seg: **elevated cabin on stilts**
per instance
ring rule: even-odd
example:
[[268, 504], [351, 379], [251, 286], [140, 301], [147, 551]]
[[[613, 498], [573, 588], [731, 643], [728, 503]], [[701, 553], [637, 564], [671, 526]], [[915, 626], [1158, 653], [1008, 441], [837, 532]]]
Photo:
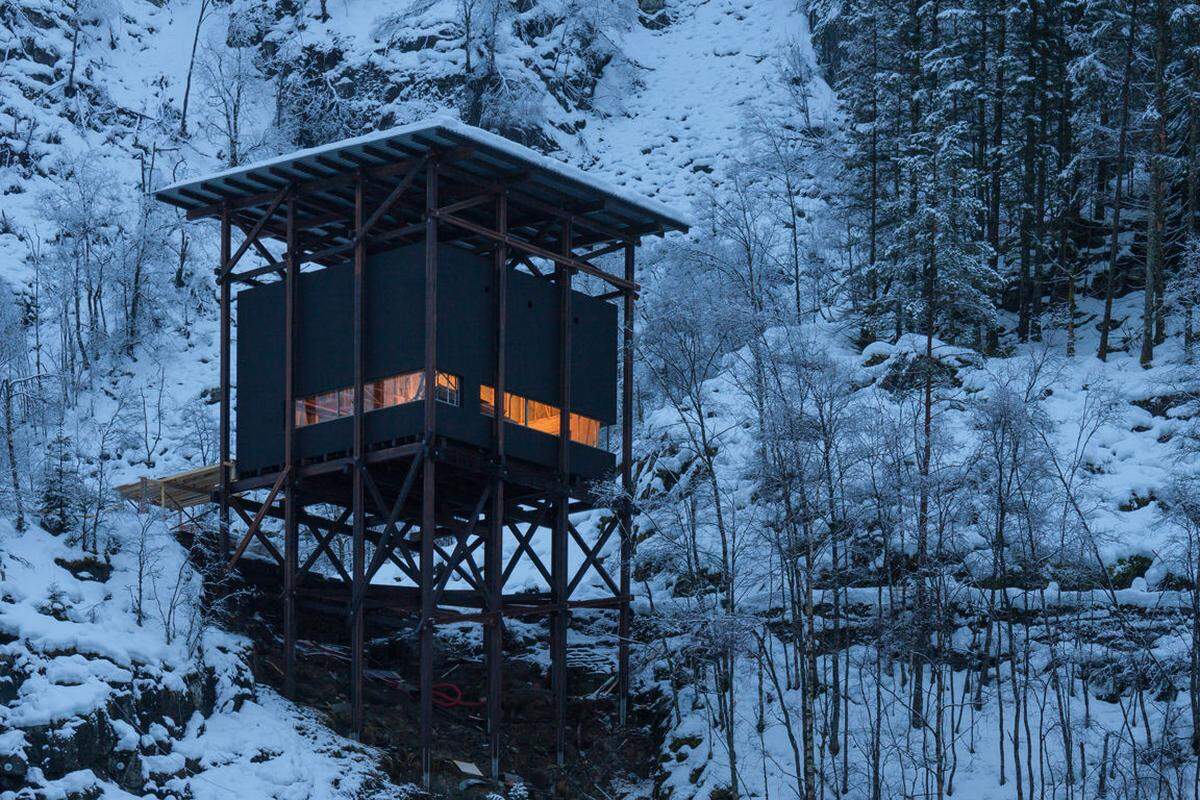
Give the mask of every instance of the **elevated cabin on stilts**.
[[[629, 498], [631, 487], [632, 368], [635, 249], [643, 237], [688, 229], [681, 215], [485, 131], [448, 119], [433, 119], [174, 184], [156, 192], [157, 199], [185, 210], [188, 218], [220, 221], [220, 460], [212, 496], [219, 506], [220, 546], [232, 568], [255, 540], [277, 563], [282, 596], [285, 691], [295, 692], [297, 604], [314, 563], [324, 557], [341, 577], [351, 641], [352, 726], [363, 727], [364, 614], [381, 603], [370, 584], [385, 562], [399, 568], [408, 585], [389, 590], [386, 603], [418, 617], [420, 742], [423, 778], [429, 786], [434, 725], [434, 628], [438, 623], [472, 621], [483, 624], [487, 680], [486, 715], [493, 778], [500, 775], [502, 637], [505, 617], [548, 615], [558, 762], [565, 758], [566, 639], [573, 607], [613, 607], [619, 614], [618, 692], [621, 720], [625, 718], [629, 683], [630, 503], [622, 498], [594, 537], [583, 537], [571, 522], [571, 513], [612, 504], [593, 489], [597, 481], [617, 478]], [[543, 592], [506, 593], [505, 585], [520, 561], [530, 562], [548, 585]], [[575, 590], [589, 573], [612, 591], [609, 598], [574, 599]], [[618, 575], [612, 575], [598, 556], [615, 534], [621, 543]], [[595, 258], [623, 253], [619, 275], [600, 268]], [[282, 541], [272, 541], [261, 524], [267, 518], [283, 520]], [[343, 564], [331, 542], [349, 536], [351, 563]], [[538, 558], [534, 537], [550, 535], [550, 563]], [[236, 401], [233, 390], [234, 286], [237, 292]], [[620, 457], [606, 450], [607, 432], [619, 425]], [[567, 553], [571, 541], [582, 554], [582, 565], [571, 572]], [[262, 263], [238, 269], [251, 250]], [[283, 244], [281, 256], [263, 244], [269, 238]], [[618, 360], [625, 377], [618, 405]]]

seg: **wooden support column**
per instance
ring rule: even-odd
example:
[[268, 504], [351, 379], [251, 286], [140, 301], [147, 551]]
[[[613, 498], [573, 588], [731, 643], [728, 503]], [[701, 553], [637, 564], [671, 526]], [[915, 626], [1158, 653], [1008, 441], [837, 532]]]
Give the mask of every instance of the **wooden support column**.
[[295, 594], [298, 565], [298, 523], [299, 505], [295, 440], [295, 375], [299, 266], [296, 224], [298, 199], [294, 190], [288, 193], [286, 221], [287, 256], [285, 286], [284, 404], [285, 408], [284, 457], [287, 474], [285, 483], [283, 588], [284, 694], [290, 698], [295, 698], [295, 655], [296, 635]]
[[[623, 299], [622, 350], [621, 469], [622, 497], [618, 515], [620, 530], [620, 597], [618, 629], [618, 715], [621, 726], [627, 724], [630, 681], [629, 647], [630, 643], [631, 619], [629, 604], [633, 540], [632, 521], [633, 487], [632, 458], [633, 401], [634, 394], [633, 361], [634, 292], [626, 289]], [[624, 271], [626, 281], [632, 284], [634, 280], [634, 243], [626, 242], [624, 250]]]
[[[561, 767], [565, 764], [565, 718], [567, 694], [566, 648], [569, 614], [566, 605], [568, 598], [568, 569], [567, 556], [569, 496], [566, 489], [570, 473], [571, 343], [572, 315], [571, 302], [571, 271], [567, 265], [560, 263], [557, 267], [559, 294], [559, 401], [560, 412], [558, 452], [559, 491], [557, 499], [551, 544], [552, 602], [555, 608], [551, 618], [551, 663], [554, 706], [556, 763]], [[562, 223], [561, 246], [563, 254], [569, 256], [571, 252], [571, 228], [569, 220]]]
[[432, 717], [433, 713], [434, 605], [435, 472], [434, 437], [436, 426], [436, 407], [437, 265], [438, 237], [436, 212], [438, 201], [437, 164], [431, 160], [426, 167], [425, 269], [424, 372], [424, 418], [423, 431], [424, 451], [419, 457], [423, 458], [423, 487], [420, 553], [420, 599], [421, 603], [419, 688], [420, 692], [420, 743], [423, 786], [428, 789], [431, 783]]
[[[493, 616], [484, 629], [487, 676], [487, 724], [489, 743], [491, 778], [498, 781], [501, 777], [500, 764], [502, 712], [503, 606], [503, 578], [504, 566], [503, 543], [505, 520], [505, 415], [507, 324], [507, 247], [501, 240], [496, 247], [493, 267], [495, 330], [494, 376], [493, 455], [496, 471], [492, 489], [492, 503], [484, 561], [487, 609]], [[496, 198], [496, 230], [502, 234], [507, 233], [507, 195], [502, 191]]]
[[[365, 180], [360, 172], [355, 179], [355, 237], [353, 287], [353, 348], [354, 378], [353, 411], [352, 540], [352, 565], [350, 598], [365, 596], [365, 513], [364, 494], [365, 446], [364, 423], [364, 356], [366, 239], [363, 228], [365, 216]], [[353, 605], [350, 623], [351, 638], [350, 692], [352, 707], [352, 733], [355, 738], [361, 738], [364, 720], [363, 680], [365, 655], [364, 626], [364, 603], [359, 602]]]
[[219, 281], [220, 299], [220, 383], [219, 394], [220, 412], [219, 427], [219, 533], [218, 538], [219, 560], [223, 562], [229, 557], [230, 533], [230, 511], [229, 502], [231, 477], [231, 324], [231, 286], [227, 274], [231, 257], [231, 211], [226, 203], [221, 209], [220, 240], [221, 277]]

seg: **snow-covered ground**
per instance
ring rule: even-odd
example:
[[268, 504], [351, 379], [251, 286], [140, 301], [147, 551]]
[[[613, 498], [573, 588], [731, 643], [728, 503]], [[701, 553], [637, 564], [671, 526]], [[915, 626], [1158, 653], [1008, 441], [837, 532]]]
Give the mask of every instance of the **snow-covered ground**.
[[[131, 514], [117, 528], [116, 557], [80, 564], [78, 549], [36, 527], [19, 534], [7, 521], [0, 523], [0, 688], [6, 703], [0, 707], [0, 759], [7, 774], [20, 776], [44, 798], [92, 795], [119, 799], [142, 797], [142, 785], [169, 795], [226, 800], [255, 797], [326, 798], [403, 796], [405, 791], [388, 783], [372, 750], [331, 733], [314, 715], [284, 700], [269, 688], [255, 686], [242, 657], [246, 642], [197, 617], [194, 605], [199, 580], [184, 563], [182, 548], [160, 528], [151, 528], [145, 550], [138, 550], [141, 528]], [[146, 553], [143, 624], [136, 623], [137, 553]]]
[[[210, 710], [176, 719], [148, 713], [143, 721], [113, 720], [120, 735], [104, 768], [114, 775], [123, 753], [137, 752], [139, 775], [166, 792], [205, 798], [331, 798], [399, 795], [376, 768], [377, 753], [333, 734], [313, 715], [264, 688], [250, 686], [240, 654], [245, 642], [216, 628], [174, 630], [168, 645], [163, 615], [167, 580], [180, 574], [182, 551], [172, 539], [155, 540], [160, 599], [150, 598], [142, 626], [135, 622], [137, 521], [124, 517], [112, 523], [113, 573], [105, 582], [60, 565], [80, 557], [79, 549], [34, 527], [23, 534], [0, 522], [0, 665], [17, 678], [0, 686], [0, 762], [10, 764], [45, 731], [77, 731], [88, 717], [122, 708], [152, 690], [191, 696], [207, 681], [213, 688]], [[806, 20], [792, 0], [680, 0], [669, 4], [670, 23], [660, 28], [634, 25], [619, 35], [625, 61], [604, 72], [587, 113], [548, 107], [546, 137], [562, 149], [550, 156], [593, 171], [616, 184], [691, 214], [745, 148], [743, 126], [755, 108], [770, 107], [785, 47], [813, 61]], [[1181, 355], [1173, 339], [1160, 349], [1154, 369], [1141, 370], [1134, 353], [1117, 352], [1105, 364], [1094, 359], [1096, 300], [1082, 299], [1079, 358], [1054, 361], [1053, 393], [1043, 400], [1059, 448], [1072, 453], [1088, 400], [1105, 392], [1116, 413], [1092, 435], [1083, 455], [1092, 468], [1089, 511], [1105, 563], [1140, 554], [1154, 561], [1145, 577], [1117, 593], [1118, 604], [1155, 611], [1185, 602], [1176, 592], [1157, 590], [1171, 543], [1157, 500], [1178, 457], [1181, 422], [1175, 409], [1153, 414], [1138, 402], [1175, 394]], [[90, 452], [97, 427], [165, 386], [163, 429], [149, 466], [133, 446], [110, 464], [112, 484], [201, 465], [180, 420], [184, 406], [216, 382], [212, 298], [201, 298], [188, 312], [187, 336], [171, 336], [94, 382], [69, 411], [64, 430]], [[168, 98], [178, 103], [196, 17], [207, 3], [130, 0], [109, 23], [115, 47], [100, 37], [85, 42], [86, 55], [115, 106], [147, 115]], [[461, 70], [460, 53], [442, 40], [431, 48], [391, 49], [379, 23], [391, 12], [371, 0], [329, 0], [331, 20], [276, 32], [301, 43], [339, 41], [348, 63], [436, 81]], [[797, 690], [761, 690], [748, 660], [737, 692], [738, 746], [748, 795], [791, 797], [795, 771], [780, 708], [800, 706]], [[134, 153], [158, 134], [132, 123], [69, 122], [59, 106], [21, 96], [40, 126], [34, 147], [51, 163], [74, 155], [106, 171], [128, 204], [141, 169]], [[665, 739], [666, 779], [676, 798], [705, 797], [726, 784], [724, 741], [711, 735], [709, 700], [695, 687], [681, 689], [683, 715]], [[998, 799], [1016, 797], [1014, 785], [997, 781], [999, 699], [990, 694], [983, 708], [960, 704], [955, 786], [959, 797]], [[47, 234], [40, 199], [56, 182], [45, 170], [26, 176], [11, 168], [4, 172], [4, 217], [15, 231]], [[836, 329], [821, 330], [828, 352], [871, 387], [897, 358], [923, 345], [908, 338], [858, 351]], [[863, 669], [850, 699], [851, 760], [861, 762], [880, 723], [872, 718], [873, 651], [855, 647], [848, 654], [849, 669]], [[1085, 768], [1094, 776], [1105, 737], [1123, 724], [1118, 704], [1076, 701], [1066, 716], [1086, 746]], [[63, 797], [93, 788], [105, 797], [130, 797], [117, 781], [88, 768], [27, 777], [47, 797]], [[735, 470], [753, 457], [745, 403], [718, 405], [732, 429], [721, 457]], [[965, 388], [978, 388], [1030, 357], [1027, 349], [1003, 359], [980, 360], [965, 350], [958, 372]], [[909, 779], [904, 760], [921, 742], [902, 713], [884, 724], [884, 750], [896, 758], [896, 786]], [[18, 288], [31, 278], [28, 238], [1, 233], [0, 276]], [[161, 167], [175, 155], [159, 154], [161, 182], [220, 168], [212, 143], [188, 143], [172, 175]], [[813, 125], [832, 120], [837, 104], [819, 77], [810, 85]], [[434, 3], [408, 21], [416, 32], [442, 30], [454, 4]], [[968, 440], [970, 423], [959, 396], [945, 405], [945, 430]], [[1109, 598], [1050, 590], [1047, 602], [1062, 606], [1105, 606]], [[652, 441], [673, 424], [672, 412], [648, 410], [644, 436]], [[389, 115], [454, 111], [408, 100], [385, 106]], [[881, 597], [876, 589], [849, 589], [845, 599], [870, 606]], [[1120, 298], [1115, 316], [1137, 319], [1141, 297]], [[192, 245], [211, 260], [215, 255], [211, 233], [200, 230]], [[733, 379], [725, 374], [711, 387], [720, 398], [737, 397]], [[70, 45], [58, 28], [46, 32], [46, 45], [66, 53]], [[1153, 704], [1147, 717], [1156, 732], [1172, 705]], [[204, 36], [212, 36], [231, 7], [218, 5]], [[1179, 652], [1165, 635], [1155, 655], [1168, 660]], [[536, 574], [518, 574], [513, 588], [541, 585]], [[742, 598], [750, 607], [771, 600], [760, 588]], [[506, 55], [515, 64], [538, 54], [522, 46]], [[598, 512], [576, 521], [585, 534], [600, 522]], [[1064, 334], [1054, 331], [1046, 344], [1061, 353]], [[24, 457], [32, 464], [40, 443], [28, 440]], [[185, 576], [185, 592], [196, 592], [195, 576]], [[602, 592], [605, 587], [585, 581], [580, 590]], [[400, 579], [385, 566], [378, 581]], [[939, 356], [950, 359], [960, 351], [940, 347]], [[548, 539], [533, 544], [548, 559]], [[572, 643], [596, 643], [575, 631]], [[957, 694], [966, 673], [953, 672]], [[752, 497], [748, 480], [737, 496]], [[1111, 615], [1094, 624], [1117, 626]], [[652, 663], [643, 677], [654, 683]]]

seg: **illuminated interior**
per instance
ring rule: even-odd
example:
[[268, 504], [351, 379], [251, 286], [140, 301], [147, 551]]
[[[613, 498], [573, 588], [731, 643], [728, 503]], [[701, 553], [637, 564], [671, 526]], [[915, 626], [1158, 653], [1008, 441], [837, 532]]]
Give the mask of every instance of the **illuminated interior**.
[[[413, 402], [424, 399], [424, 375], [421, 370], [387, 377], [364, 383], [364, 411], [368, 412]], [[350, 387], [301, 398], [295, 400], [296, 427], [302, 427], [352, 415], [354, 410], [354, 388]], [[460, 383], [458, 376], [438, 371], [435, 389], [435, 400], [454, 406], [459, 406]]]
[[[560, 427], [560, 411], [559, 407], [505, 392], [505, 420], [534, 429], [552, 436], [558, 436]], [[574, 442], [594, 447], [599, 447], [600, 421], [572, 412], [569, 420], [570, 438]], [[488, 416], [493, 416], [495, 407], [495, 390], [493, 386], [480, 385], [481, 412]]]

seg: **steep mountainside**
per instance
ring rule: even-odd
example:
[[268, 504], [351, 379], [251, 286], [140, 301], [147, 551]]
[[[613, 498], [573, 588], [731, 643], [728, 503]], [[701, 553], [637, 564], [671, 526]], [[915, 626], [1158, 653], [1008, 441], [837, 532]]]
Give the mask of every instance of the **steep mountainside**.
[[[399, 6], [354, 0], [0, 0], [0, 397], [5, 423], [0, 558], [0, 797], [376, 798], [412, 795], [411, 747], [360, 745], [335, 734], [345, 715], [333, 678], [296, 704], [275, 693], [267, 600], [239, 620], [201, 602], [201, 581], [165, 519], [132, 512], [114, 497], [113, 485], [215, 462], [215, 234], [147, 201], [145, 191], [169, 181], [446, 112], [496, 131], [693, 215], [692, 234], [646, 243], [638, 324], [636, 640], [640, 729], [558, 782], [536, 734], [514, 742], [530, 771], [502, 791], [686, 799], [752, 797], [1172, 798], [1195, 795], [1200, 682], [1194, 374], [1188, 340], [1172, 333], [1140, 369], [1134, 324], [1145, 299], [1136, 275], [1114, 291], [1109, 357], [1094, 359], [1105, 308], [1097, 277], [1107, 243], [1080, 239], [1091, 261], [1066, 299], [992, 286], [997, 302], [980, 303], [975, 284], [994, 272], [987, 251], [939, 235], [983, 216], [945, 175], [919, 188], [936, 213], [899, 191], [880, 219], [911, 238], [878, 254], [863, 216], [870, 128], [862, 119], [876, 85], [893, 121], [933, 96], [957, 114], [965, 81], [940, 81], [971, 54], [935, 52], [927, 86], [876, 70], [839, 101], [822, 76], [868, 63], [863, 52], [837, 53], [835, 21], [851, 21], [861, 44], [871, 4], [751, 0], [421, 0]], [[586, 714], [606, 701], [614, 635], [610, 620], [580, 614], [571, 665], [588, 674]], [[914, 171], [967, 157], [957, 143], [920, 133], [881, 162]], [[537, 689], [545, 659], [543, 628], [513, 623], [518, 679]], [[956, 30], [979, 9], [910, 3], [918, 34]], [[1144, 213], [1135, 207], [1112, 234], [1113, 263], [1142, 259]], [[381, 666], [373, 684], [400, 737], [411, 723], [396, 674]], [[941, 325], [911, 287], [930, 286], [975, 325]], [[447, 627], [446, 643], [471, 673], [479, 630]], [[339, 652], [312, 647], [305, 664], [333, 676]], [[1065, 4], [1090, 21], [1122, 4]], [[879, 52], [905, 56], [916, 38], [887, 40]], [[809, 35], [810, 10], [824, 35], [820, 64]], [[1139, 206], [1148, 183], [1140, 165], [1129, 174]], [[463, 796], [501, 790], [463, 779]], [[1005, 213], [1020, 217], [1033, 204], [1006, 200]], [[379, 648], [403, 657], [404, 645], [388, 639]], [[602, 514], [576, 519], [585, 536]], [[937, 129], [961, 131], [953, 112]], [[469, 708], [455, 724], [479, 728]], [[1115, 182], [1102, 168], [1097, 194]]]
[[[0, 66], [0, 278], [26, 313], [29, 349], [9, 357], [9, 375], [36, 376], [37, 392], [21, 390], [14, 447], [24, 516], [56, 531], [6, 529], [0, 539], [4, 605], [0, 606], [9, 676], [3, 713], [4, 790], [33, 789], [39, 797], [178, 793], [198, 797], [273, 797], [272, 785], [295, 797], [372, 796], [397, 792], [374, 764], [380, 755], [339, 739], [312, 716], [252, 682], [245, 666], [247, 641], [221, 631], [198, 608], [198, 579], [161, 521], [133, 515], [111, 496], [111, 487], [147, 475], [173, 472], [213, 461], [214, 305], [210, 279], [214, 232], [202, 226], [179, 230], [172, 216], [144, 203], [142, 192], [173, 179], [289, 149], [448, 111], [480, 122], [686, 211], [708, 194], [739, 149], [747, 110], [769, 100], [786, 48], [795, 42], [810, 58], [804, 19], [789, 2], [684, 2], [656, 4], [540, 2], [502, 7], [490, 32], [484, 3], [476, 10], [475, 78], [465, 66], [463, 4], [425, 1], [394, 12], [364, 0], [318, 2], [118, 2], [72, 4], [19, 0], [0, 4], [4, 56]], [[816, 81], [822, 116], [833, 113], [829, 93]], [[17, 493], [5, 486], [6, 503], [15, 513]]]

